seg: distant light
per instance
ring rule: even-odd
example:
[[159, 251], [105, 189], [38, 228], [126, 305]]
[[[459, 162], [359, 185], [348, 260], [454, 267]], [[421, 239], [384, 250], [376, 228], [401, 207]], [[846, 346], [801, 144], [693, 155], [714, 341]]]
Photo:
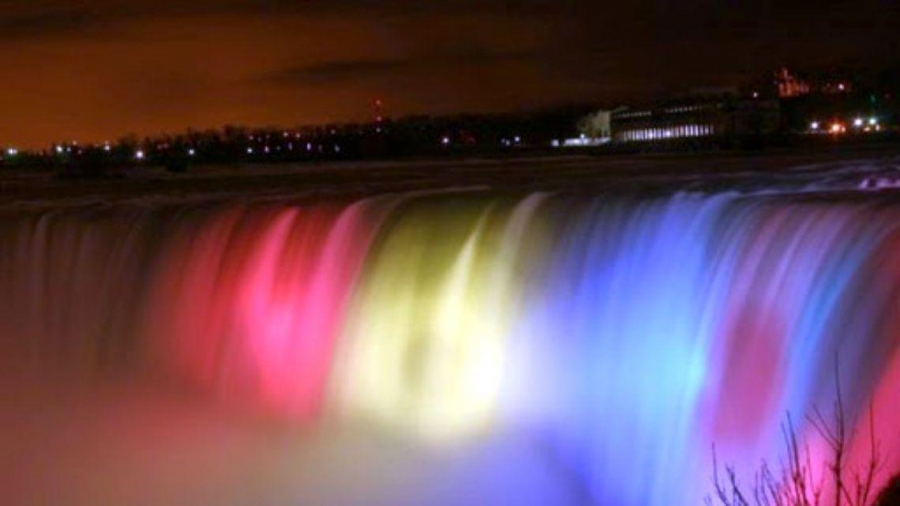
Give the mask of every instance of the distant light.
[[443, 145], [449, 145], [450, 141], [449, 137], [443, 137], [441, 142], [442, 142]]
[[843, 83], [839, 83], [838, 87], [840, 91], [845, 91], [845, 85]]
[[58, 145], [55, 149], [57, 153], [62, 154], [64, 150], [63, 147]]
[[195, 156], [196, 152], [194, 148], [189, 148], [188, 151], [188, 155], [191, 156]]
[[514, 142], [517, 144], [519, 144], [521, 141], [521, 137], [519, 136], [515, 136], [514, 138]]
[[820, 127], [820, 123], [817, 121], [813, 121], [810, 125], [811, 130], [818, 130]]
[[247, 148], [247, 154], [251, 154], [251, 156], [254, 152], [253, 148], [251, 147], [249, 148]]
[[15, 148], [11, 148], [7, 149], [7, 154], [10, 156], [14, 156], [18, 155], [18, 150]]
[[560, 141], [557, 139], [553, 139], [551, 142], [552, 147], [559, 147], [560, 145]]
[[138, 160], [143, 160], [145, 157], [145, 152], [142, 150], [137, 150], [135, 154], [135, 158]]
[[103, 149], [105, 150], [103, 151], [109, 152], [111, 151], [111, 147], [109, 143], [105, 143]]
[[340, 153], [341, 151], [341, 147], [339, 145], [335, 145], [334, 148], [335, 153]]
[[830, 131], [833, 133], [838, 133], [842, 132], [845, 128], [844, 126], [839, 123], [835, 123], [831, 125]]
[[759, 97], [759, 93], [755, 91], [752, 94], [753, 98], [757, 98]]
[[878, 122], [877, 118], [873, 117], [872, 116], [869, 120], [869, 125], [871, 125], [873, 126], [878, 124]]
[[862, 118], [856, 118], [854, 121], [854, 126], [857, 127], [862, 127], [864, 122]]

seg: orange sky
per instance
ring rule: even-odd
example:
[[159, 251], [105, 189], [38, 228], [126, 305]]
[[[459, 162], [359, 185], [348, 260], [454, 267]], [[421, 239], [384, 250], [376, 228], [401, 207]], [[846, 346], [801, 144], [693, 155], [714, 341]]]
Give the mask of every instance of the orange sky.
[[[601, 101], [683, 85], [719, 84], [788, 60], [822, 59], [814, 30], [801, 30], [794, 39], [785, 39], [797, 23], [832, 29], [836, 56], [867, 50], [862, 33], [884, 38], [897, 7], [890, 6], [867, 24], [836, 11], [833, 21], [821, 22], [792, 13], [761, 27], [752, 9], [709, 18], [703, 9], [710, 2], [685, 0], [683, 7], [657, 2], [609, 9], [592, 2], [561, 8], [558, 2], [501, 0], [426, 2], [343, 0], [272, 0], [126, 1], [0, 0], [0, 145], [37, 147], [61, 140], [100, 141], [130, 133], [145, 134], [229, 124], [286, 125], [370, 119], [372, 99], [383, 98], [389, 115], [519, 109], [564, 102]], [[771, 44], [772, 36], [781, 41], [765, 54], [753, 48]], [[882, 5], [878, 0], [863, 0], [874, 12]]]

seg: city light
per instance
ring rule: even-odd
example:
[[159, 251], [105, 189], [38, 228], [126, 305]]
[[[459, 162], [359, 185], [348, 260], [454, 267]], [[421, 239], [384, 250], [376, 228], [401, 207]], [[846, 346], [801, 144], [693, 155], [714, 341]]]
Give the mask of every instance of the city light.
[[196, 152], [194, 148], [189, 148], [188, 151], [188, 155], [191, 156], [195, 156]]
[[251, 147], [252, 148], [247, 148], [247, 154], [248, 154], [252, 155], [254, 152], [253, 148]]
[[138, 160], [143, 160], [145, 157], [145, 152], [142, 150], [137, 150], [135, 154], [135, 158]]
[[878, 121], [876, 117], [871, 117], [869, 120], [869, 125], [874, 126], [878, 124]]
[[834, 134], [837, 134], [845, 132], [846, 128], [845, 126], [840, 123], [837, 123], [837, 122], [832, 124], [830, 128], [830, 132]]
[[18, 155], [18, 150], [15, 148], [10, 148], [8, 149], [7, 150], [7, 154], [12, 157]]
[[810, 129], [813, 130], [818, 130], [820, 127], [820, 123], [817, 121], [813, 121], [810, 126]]
[[854, 126], [857, 127], [862, 127], [864, 122], [862, 118], [856, 118], [854, 121]]

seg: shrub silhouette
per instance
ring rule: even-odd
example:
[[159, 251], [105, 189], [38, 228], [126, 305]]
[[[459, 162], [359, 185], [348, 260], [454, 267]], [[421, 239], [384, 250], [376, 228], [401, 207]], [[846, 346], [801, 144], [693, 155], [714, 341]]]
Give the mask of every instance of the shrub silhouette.
[[900, 506], [900, 475], [895, 476], [881, 492], [873, 506]]
[[[725, 465], [726, 480], [724, 484], [719, 475], [719, 465], [713, 448], [713, 470], [714, 498], [706, 498], [706, 505], [711, 506], [715, 503], [724, 506], [822, 506], [823, 482], [815, 482], [809, 449], [801, 450], [789, 412], [781, 428], [787, 458], [779, 474], [775, 474], [765, 461], [756, 473], [753, 487], [747, 490], [740, 485], [735, 468]], [[883, 462], [874, 430], [874, 411], [870, 406], [869, 419], [869, 455], [865, 466], [852, 472], [847, 469], [847, 424], [845, 418], [839, 379], [836, 375], [836, 399], [834, 405], [833, 419], [830, 424], [818, 409], [807, 419], [828, 445], [830, 452], [830, 460], [824, 464], [829, 476], [822, 478], [830, 481], [834, 497], [833, 506], [900, 506], [900, 477], [894, 479], [875, 499], [873, 487], [874, 479]]]

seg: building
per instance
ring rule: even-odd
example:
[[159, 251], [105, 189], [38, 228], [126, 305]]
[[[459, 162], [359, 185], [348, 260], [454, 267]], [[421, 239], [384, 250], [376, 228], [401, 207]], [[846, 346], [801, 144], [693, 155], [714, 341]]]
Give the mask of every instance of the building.
[[793, 75], [787, 68], [781, 68], [775, 74], [775, 83], [780, 98], [790, 98], [797, 97], [809, 94], [811, 90], [810, 84]]
[[579, 121], [578, 128], [580, 135], [592, 139], [607, 139], [611, 138], [611, 120], [613, 111], [601, 110], [586, 116]]
[[721, 96], [690, 98], [668, 101], [649, 107], [617, 110], [611, 114], [610, 128], [613, 141], [618, 143], [674, 141], [679, 140], [745, 139], [775, 133], [780, 127], [780, 111], [779, 102], [775, 100], [751, 99]]

